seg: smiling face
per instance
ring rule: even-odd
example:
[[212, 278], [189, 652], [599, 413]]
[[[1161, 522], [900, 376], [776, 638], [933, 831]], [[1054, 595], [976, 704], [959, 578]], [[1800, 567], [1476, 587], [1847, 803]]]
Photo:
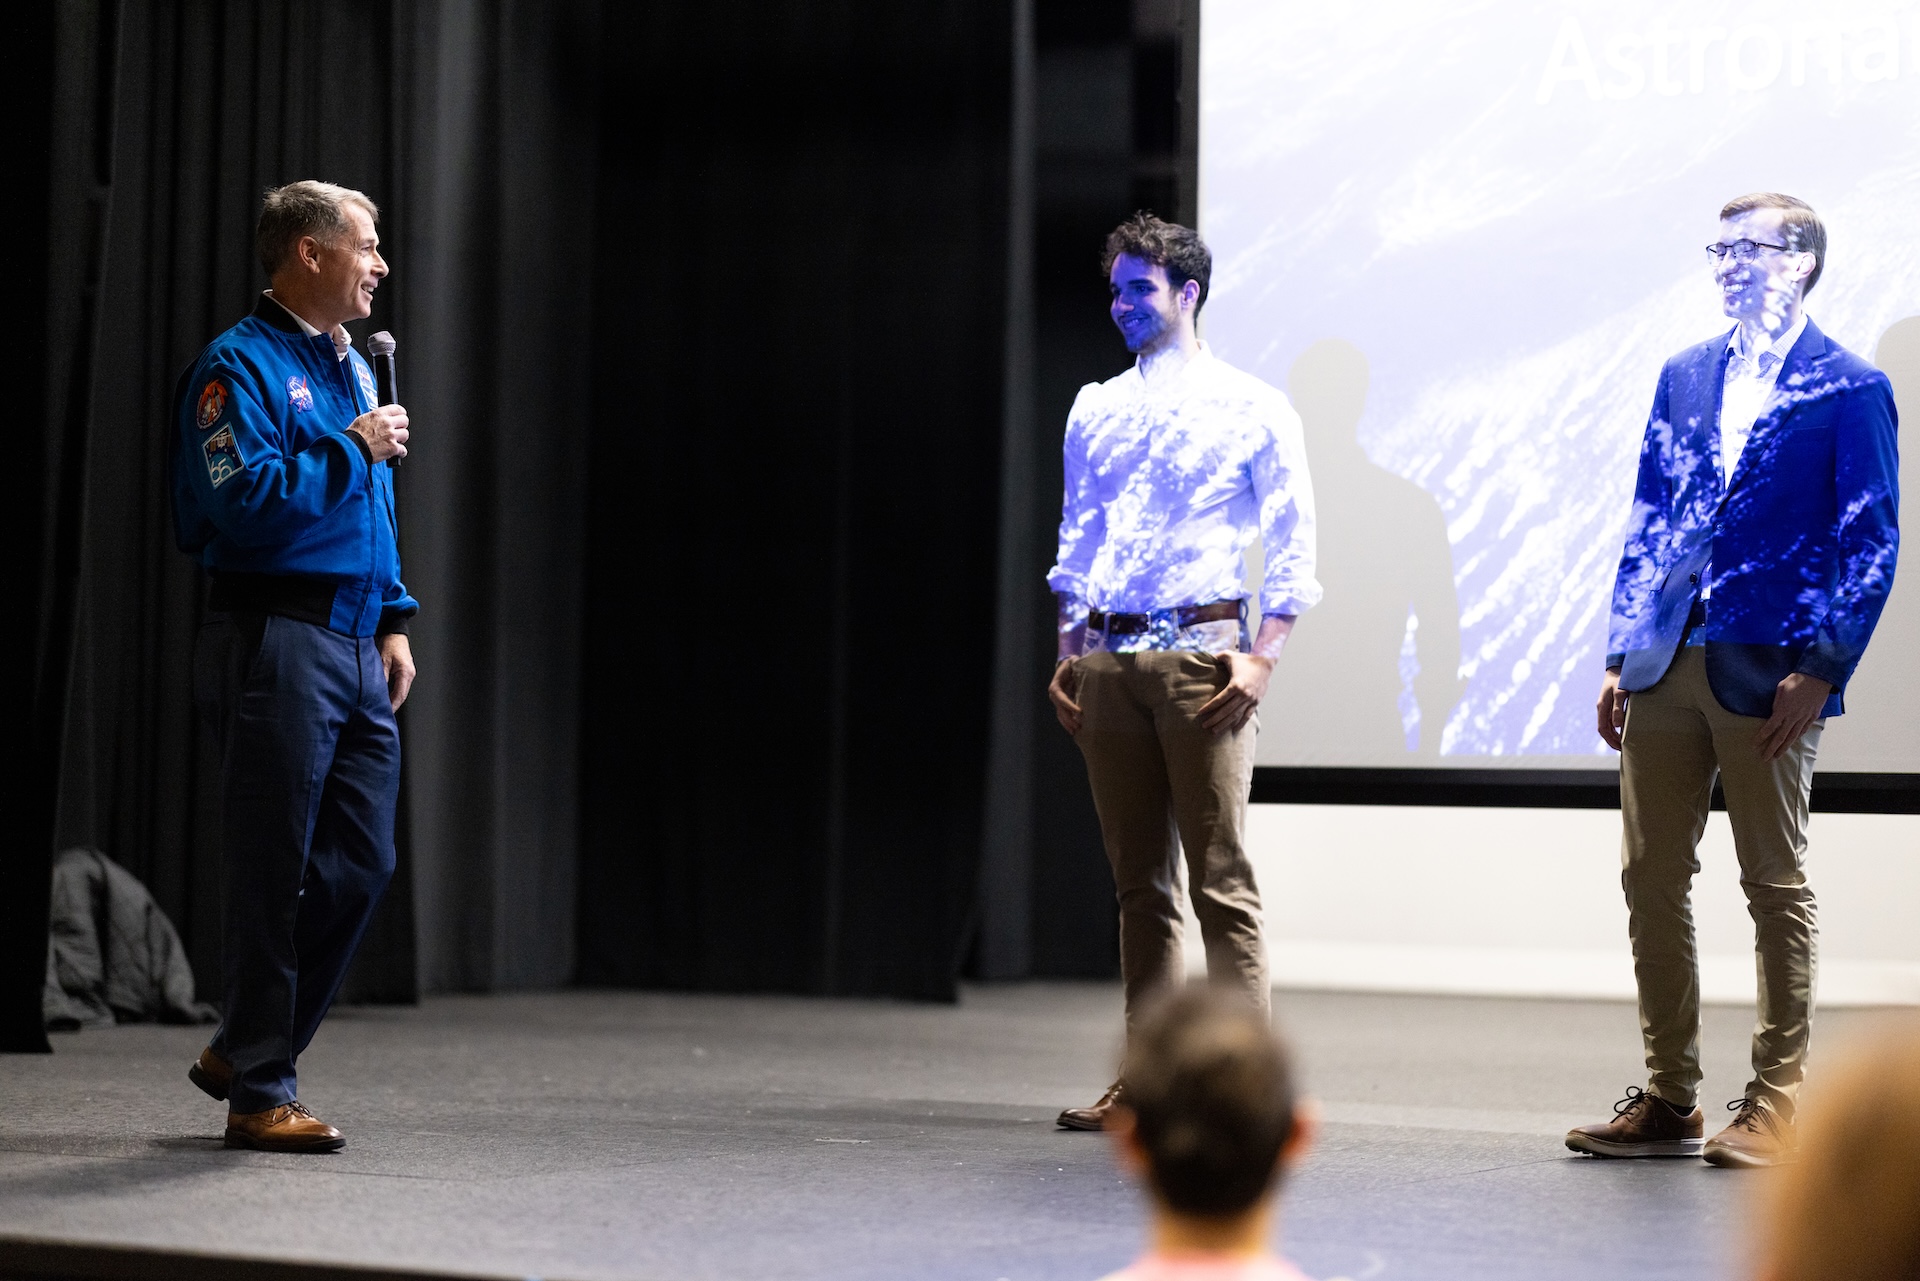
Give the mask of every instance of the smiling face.
[[342, 323], [370, 316], [373, 292], [390, 270], [378, 251], [379, 240], [370, 213], [358, 204], [344, 203], [340, 209], [349, 229], [335, 239], [306, 235], [297, 240], [289, 260], [273, 275], [274, 296], [316, 328], [325, 332]]
[[342, 208], [351, 230], [335, 244], [315, 246], [320, 268], [318, 295], [341, 310], [340, 321], [365, 318], [370, 315], [373, 292], [389, 269], [377, 250], [379, 240], [369, 213], [359, 205], [348, 203]]
[[[1815, 268], [1815, 254], [1760, 247], [1751, 262], [1739, 262], [1731, 252], [1722, 256], [1713, 268], [1722, 295], [1723, 313], [1737, 321], [1760, 324], [1768, 333], [1777, 335], [1790, 326], [1806, 280]], [[1745, 239], [1761, 246], [1789, 244], [1781, 208], [1759, 208], [1725, 219], [1719, 223], [1718, 242], [1729, 246]]]
[[1111, 315], [1130, 353], [1150, 354], [1171, 343], [1178, 342], [1183, 330], [1190, 331], [1199, 293], [1198, 283], [1189, 280], [1178, 290], [1174, 290], [1164, 266], [1123, 253], [1114, 259], [1110, 272]]

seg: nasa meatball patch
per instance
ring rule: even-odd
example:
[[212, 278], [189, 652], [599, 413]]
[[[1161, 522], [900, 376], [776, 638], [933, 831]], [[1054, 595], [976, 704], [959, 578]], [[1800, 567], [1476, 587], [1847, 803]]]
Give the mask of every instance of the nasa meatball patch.
[[293, 410], [300, 412], [310, 411], [314, 406], [313, 396], [303, 377], [295, 375], [288, 378], [287, 387], [289, 402]]
[[199, 428], [205, 430], [211, 428], [220, 418], [227, 404], [228, 394], [223, 384], [217, 378], [206, 385], [198, 401], [196, 417]]
[[230, 428], [223, 428], [202, 443], [210, 482], [216, 488], [241, 470], [244, 465]]

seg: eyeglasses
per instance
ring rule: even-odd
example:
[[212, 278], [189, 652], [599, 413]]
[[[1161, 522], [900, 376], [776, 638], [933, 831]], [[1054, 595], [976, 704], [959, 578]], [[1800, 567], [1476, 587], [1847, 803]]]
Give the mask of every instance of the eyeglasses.
[[1730, 254], [1737, 263], [1750, 263], [1758, 257], [1760, 250], [1765, 249], [1786, 252], [1788, 246], [1742, 239], [1731, 244], [1715, 243], [1707, 245], [1705, 249], [1711, 261], [1717, 264]]

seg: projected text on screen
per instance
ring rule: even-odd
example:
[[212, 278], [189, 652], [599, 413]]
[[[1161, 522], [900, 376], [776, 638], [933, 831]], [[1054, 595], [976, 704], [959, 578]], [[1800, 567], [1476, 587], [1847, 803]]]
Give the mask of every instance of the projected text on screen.
[[[1603, 766], [1612, 758], [1593, 731], [1608, 606], [1642, 431], [1663, 361], [1726, 329], [1702, 247], [1715, 236], [1720, 204], [1750, 190], [1782, 190], [1811, 202], [1830, 229], [1828, 263], [1807, 310], [1829, 336], [1888, 370], [1911, 419], [1919, 411], [1920, 325], [1920, 297], [1920, 10], [1892, 4], [1377, 3], [1359, 8], [1268, 0], [1208, 0], [1202, 15], [1201, 228], [1216, 256], [1203, 333], [1218, 354], [1288, 392], [1303, 416], [1317, 494], [1325, 600], [1300, 622], [1263, 711], [1262, 764]], [[1920, 770], [1920, 686], [1893, 657], [1920, 637], [1920, 555], [1913, 555], [1821, 755], [1823, 769]]]

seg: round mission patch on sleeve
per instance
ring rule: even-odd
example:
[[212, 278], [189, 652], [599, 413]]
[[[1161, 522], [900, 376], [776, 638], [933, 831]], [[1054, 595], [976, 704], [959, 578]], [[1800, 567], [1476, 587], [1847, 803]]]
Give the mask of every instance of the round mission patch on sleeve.
[[228, 401], [228, 393], [222, 382], [216, 379], [207, 383], [199, 398], [197, 409], [197, 423], [201, 430], [211, 429], [220, 418]]

